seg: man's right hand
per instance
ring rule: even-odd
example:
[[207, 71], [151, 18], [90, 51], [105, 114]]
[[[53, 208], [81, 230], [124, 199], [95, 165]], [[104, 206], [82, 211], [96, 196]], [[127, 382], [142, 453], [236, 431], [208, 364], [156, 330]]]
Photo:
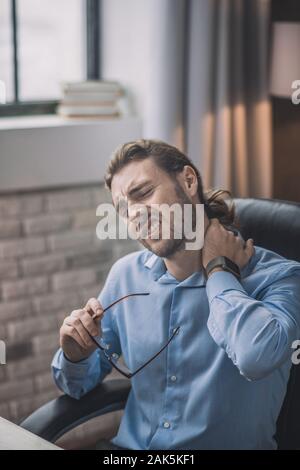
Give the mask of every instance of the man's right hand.
[[[67, 359], [73, 362], [78, 362], [90, 356], [97, 347], [90, 337], [102, 334], [100, 323], [100, 321], [103, 315], [103, 308], [96, 298], [90, 298], [83, 309], [73, 310], [70, 315], [65, 318], [60, 329], [60, 345]], [[96, 314], [98, 319], [93, 320], [92, 316]]]

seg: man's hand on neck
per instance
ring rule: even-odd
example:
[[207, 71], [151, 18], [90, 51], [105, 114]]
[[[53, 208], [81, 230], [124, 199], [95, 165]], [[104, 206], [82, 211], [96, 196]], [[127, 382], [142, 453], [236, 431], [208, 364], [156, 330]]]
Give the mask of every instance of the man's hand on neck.
[[245, 242], [242, 238], [234, 235], [232, 231], [228, 231], [216, 218], [210, 220], [209, 226], [207, 230], [202, 251], [203, 265], [205, 269], [210, 261], [219, 256], [224, 256], [228, 258], [236, 264], [241, 269], [246, 265], [254, 253], [253, 239], [249, 239]]
[[[175, 253], [172, 257], [168, 258], [163, 258], [169, 273], [173, 276], [179, 281], [182, 281], [190, 276], [195, 272], [200, 272], [203, 270], [202, 255], [202, 249], [198, 250], [182, 250]], [[209, 226], [209, 220], [206, 214], [204, 214], [204, 233], [206, 234], [207, 230]]]

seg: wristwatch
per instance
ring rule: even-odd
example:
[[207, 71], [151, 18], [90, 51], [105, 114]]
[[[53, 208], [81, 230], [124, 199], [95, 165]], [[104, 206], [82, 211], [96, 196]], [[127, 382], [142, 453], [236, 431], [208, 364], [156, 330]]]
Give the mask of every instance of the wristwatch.
[[205, 273], [207, 280], [209, 275], [209, 274], [213, 269], [217, 267], [221, 267], [224, 270], [230, 272], [234, 275], [239, 279], [241, 278], [240, 270], [238, 266], [238, 265], [228, 258], [224, 256], [218, 256], [210, 261], [207, 265], [205, 269]]

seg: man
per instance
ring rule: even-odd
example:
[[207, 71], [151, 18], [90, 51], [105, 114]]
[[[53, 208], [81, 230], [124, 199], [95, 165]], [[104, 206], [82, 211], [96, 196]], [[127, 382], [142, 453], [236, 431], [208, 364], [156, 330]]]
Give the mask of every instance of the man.
[[[276, 449], [274, 437], [276, 422], [285, 394], [291, 364], [292, 342], [300, 336], [300, 264], [286, 259], [268, 250], [254, 246], [252, 238], [246, 241], [233, 233], [233, 214], [218, 192], [209, 197], [203, 193], [200, 175], [190, 160], [176, 148], [159, 141], [141, 140], [119, 146], [111, 161], [106, 176], [106, 185], [111, 191], [113, 203], [118, 208], [122, 200], [128, 201], [127, 217], [131, 221], [136, 215], [132, 209], [139, 203], [149, 208], [155, 204], [205, 204], [205, 236], [203, 249], [187, 251], [184, 239], [158, 237], [140, 239], [146, 249], [129, 254], [115, 263], [98, 298], [89, 300], [85, 307], [74, 311], [65, 319], [60, 331], [60, 347], [52, 362], [54, 378], [59, 388], [78, 399], [104, 379], [111, 370], [111, 364], [104, 353], [97, 348], [91, 337], [102, 337], [114, 358], [122, 355], [129, 370], [134, 371], [144, 364], [172, 337], [166, 348], [145, 367], [132, 377], [132, 387], [118, 433], [112, 445], [133, 449]], [[118, 303], [103, 313], [103, 309], [121, 297], [133, 293], [146, 293], [150, 295], [132, 297]], [[220, 258], [225, 261], [229, 264], [217, 263]]]

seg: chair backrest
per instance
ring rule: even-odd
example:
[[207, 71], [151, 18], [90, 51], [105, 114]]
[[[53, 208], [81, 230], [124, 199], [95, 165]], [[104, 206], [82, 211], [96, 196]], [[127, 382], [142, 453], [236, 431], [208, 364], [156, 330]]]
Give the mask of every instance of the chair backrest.
[[[289, 202], [285, 201], [248, 198], [250, 199], [234, 199], [237, 215], [240, 225], [240, 231], [244, 238], [253, 238], [255, 245], [269, 249], [287, 258], [300, 262], [300, 203]], [[278, 449], [300, 449], [300, 366], [293, 365], [291, 369], [290, 377], [285, 398], [277, 423], [276, 439], [278, 444]]]

